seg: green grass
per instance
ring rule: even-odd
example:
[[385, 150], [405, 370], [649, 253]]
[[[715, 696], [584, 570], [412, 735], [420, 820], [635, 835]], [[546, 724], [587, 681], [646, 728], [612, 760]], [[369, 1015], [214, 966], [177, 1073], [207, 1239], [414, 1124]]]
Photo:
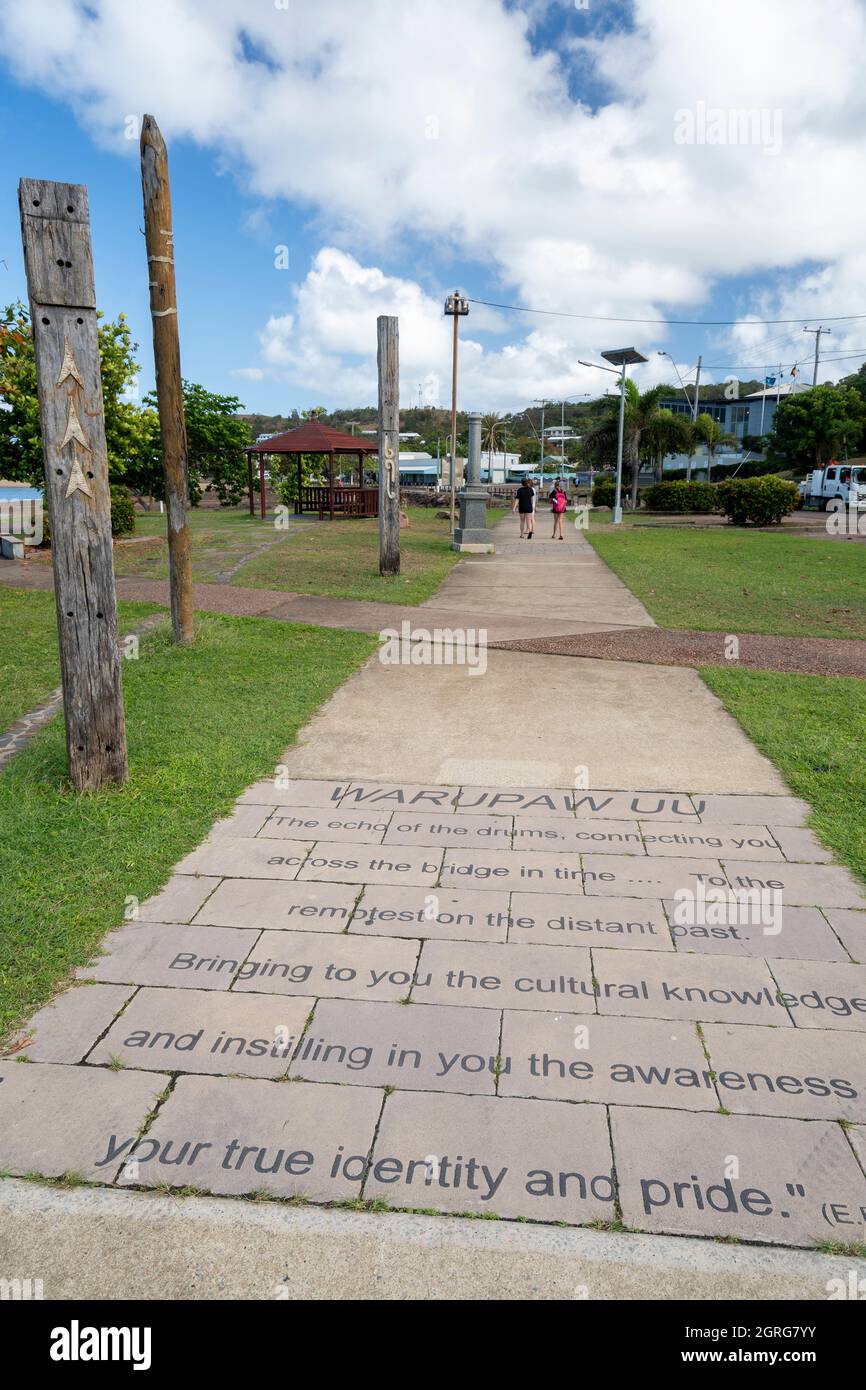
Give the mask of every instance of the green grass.
[[[382, 578], [378, 572], [378, 519], [346, 519], [319, 523], [316, 517], [290, 518], [287, 531], [276, 530], [271, 517], [265, 523], [241, 510], [190, 511], [194, 582], [202, 583], [222, 582], [246, 587], [269, 588], [298, 593], [416, 605], [431, 597], [459, 558], [451, 549], [448, 522], [437, 517], [435, 508], [409, 507], [410, 526], [401, 530], [401, 575], [396, 578]], [[157, 514], [137, 515], [136, 539], [115, 546], [115, 572], [120, 577], [166, 579], [168, 575], [164, 517]], [[491, 525], [507, 512], [505, 508], [491, 508], [487, 517]]]
[[621, 531], [604, 528], [587, 534], [590, 544], [646, 606], [655, 620], [664, 627], [737, 633], [741, 632], [845, 638], [866, 638], [866, 568], [862, 547], [834, 541], [735, 529], [681, 530], [629, 527]]
[[319, 704], [376, 648], [375, 638], [363, 634], [211, 615], [198, 615], [196, 645], [189, 650], [171, 646], [168, 622], [141, 638], [140, 660], [123, 662], [130, 766], [130, 784], [83, 796], [73, 795], [66, 782], [63, 721], [55, 718], [0, 774], [0, 876], [4, 925], [0, 938], [0, 1032], [41, 1005], [76, 966], [85, 964], [109, 929], [121, 924], [127, 895], [143, 900], [163, 885], [176, 861], [194, 847], [249, 782], [271, 774], [282, 752]]
[[[13, 721], [31, 710], [60, 685], [60, 672], [54, 600], [50, 592], [9, 589], [0, 587], [0, 733], [5, 732]], [[153, 605], [125, 603], [118, 606], [121, 631], [127, 630], [156, 609]]]
[[302, 593], [403, 604], [418, 604], [431, 597], [460, 557], [451, 550], [448, 522], [437, 518], [434, 508], [413, 507], [408, 510], [410, 526], [401, 530], [401, 574], [395, 578], [384, 578], [378, 574], [378, 519], [346, 519], [316, 525], [291, 539], [291, 523], [288, 540], [255, 556], [231, 580], [238, 585], [286, 590]]
[[796, 675], [712, 667], [702, 669], [701, 675], [742, 726], [754, 743], [779, 769], [794, 794], [810, 802], [813, 808], [812, 825], [829, 850], [866, 881], [866, 682], [855, 678]]

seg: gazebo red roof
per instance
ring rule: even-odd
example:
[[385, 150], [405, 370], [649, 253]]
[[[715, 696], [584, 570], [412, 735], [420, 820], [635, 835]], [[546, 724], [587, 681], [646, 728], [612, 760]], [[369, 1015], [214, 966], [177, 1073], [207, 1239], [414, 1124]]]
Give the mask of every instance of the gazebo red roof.
[[248, 447], [247, 453], [355, 453], [378, 453], [378, 440], [357, 438], [334, 429], [317, 421], [308, 421], [293, 430], [279, 434]]

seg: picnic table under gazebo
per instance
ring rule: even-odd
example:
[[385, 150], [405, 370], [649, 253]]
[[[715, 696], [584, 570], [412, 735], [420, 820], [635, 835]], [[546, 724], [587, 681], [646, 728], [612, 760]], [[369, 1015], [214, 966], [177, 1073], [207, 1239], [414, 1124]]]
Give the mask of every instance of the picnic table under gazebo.
[[[247, 448], [249, 499], [250, 514], [254, 514], [254, 457], [258, 456], [261, 516], [266, 517], [265, 474], [265, 460], [268, 455], [295, 455], [297, 463], [297, 497], [295, 501], [295, 514], [311, 511], [318, 512], [321, 520], [327, 514], [331, 520], [336, 516], [375, 516], [378, 512], [378, 486], [364, 486], [364, 461], [367, 456], [378, 453], [378, 441], [355, 438], [316, 421], [309, 421], [292, 430], [262, 440]], [[328, 460], [328, 480], [326, 485], [303, 486], [302, 477], [302, 458], [303, 454], [325, 454]], [[359, 480], [358, 485], [334, 484], [334, 460], [337, 455], [351, 455], [355, 457]]]

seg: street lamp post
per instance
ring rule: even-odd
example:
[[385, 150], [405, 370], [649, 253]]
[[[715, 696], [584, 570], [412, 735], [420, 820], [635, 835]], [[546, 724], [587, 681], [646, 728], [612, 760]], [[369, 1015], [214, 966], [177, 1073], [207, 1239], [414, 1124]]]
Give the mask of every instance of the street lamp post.
[[469, 314], [469, 301], [456, 291], [445, 300], [444, 314], [453, 317], [452, 400], [451, 442], [450, 463], [450, 531], [453, 539], [455, 527], [456, 463], [457, 393], [458, 333], [459, 317]]
[[[620, 406], [618, 427], [615, 501], [612, 519], [613, 524], [622, 524], [622, 509], [621, 500], [625, 402], [626, 388], [626, 369], [628, 365], [647, 362], [647, 358], [633, 347], [606, 351], [600, 354], [613, 366], [603, 367], [597, 363], [580, 362], [581, 364], [612, 372], [620, 377]], [[636, 467], [640, 467], [637, 460]]]

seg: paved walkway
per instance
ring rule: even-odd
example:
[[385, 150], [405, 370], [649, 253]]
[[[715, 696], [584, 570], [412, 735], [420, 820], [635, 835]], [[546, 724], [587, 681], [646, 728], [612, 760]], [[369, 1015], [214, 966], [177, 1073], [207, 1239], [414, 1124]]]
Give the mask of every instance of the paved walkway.
[[[436, 1260], [433, 1289], [513, 1297], [520, 1283], [547, 1296], [612, 1297], [611, 1270], [632, 1266], [628, 1289], [646, 1296], [825, 1296], [841, 1261], [808, 1253], [818, 1244], [862, 1242], [866, 1217], [866, 966], [866, 893], [804, 827], [808, 808], [793, 798], [691, 671], [494, 651], [483, 676], [466, 667], [369, 663], [333, 697], [287, 753], [275, 779], [253, 785], [132, 922], [118, 927], [76, 985], [34, 1018], [0, 1071], [0, 1169], [13, 1175], [77, 1173], [99, 1187], [82, 1197], [0, 1184], [0, 1236], [12, 1252], [37, 1249], [60, 1289], [73, 1277], [106, 1294], [101, 1260], [111, 1232], [122, 1231], [123, 1268], [109, 1256], [115, 1295], [158, 1291], [136, 1260], [155, 1248], [196, 1249], [200, 1286], [258, 1297], [303, 1296], [298, 1267], [324, 1261], [329, 1292], [348, 1297], [357, 1259], [375, 1262], [382, 1297], [424, 1293], [424, 1260]], [[467, 617], [496, 604], [508, 585], [508, 560], [520, 571], [527, 618], [548, 604], [585, 603], [574, 582], [585, 573], [597, 614], [634, 612], [634, 603], [572, 536], [566, 545], [463, 564], [451, 578]], [[249, 1204], [188, 1201], [175, 1225], [144, 1191], [167, 1187], [233, 1198], [259, 1193], [317, 1204], [370, 1202], [400, 1209], [503, 1218], [475, 1241], [411, 1216], [330, 1213], [260, 1217]], [[277, 1238], [293, 1269], [251, 1259]], [[711, 1242], [715, 1238], [780, 1248], [775, 1258]], [[845, 1253], [843, 1277], [866, 1266]], [[604, 1235], [557, 1227], [613, 1226]], [[512, 1222], [541, 1223], [537, 1238]]]

